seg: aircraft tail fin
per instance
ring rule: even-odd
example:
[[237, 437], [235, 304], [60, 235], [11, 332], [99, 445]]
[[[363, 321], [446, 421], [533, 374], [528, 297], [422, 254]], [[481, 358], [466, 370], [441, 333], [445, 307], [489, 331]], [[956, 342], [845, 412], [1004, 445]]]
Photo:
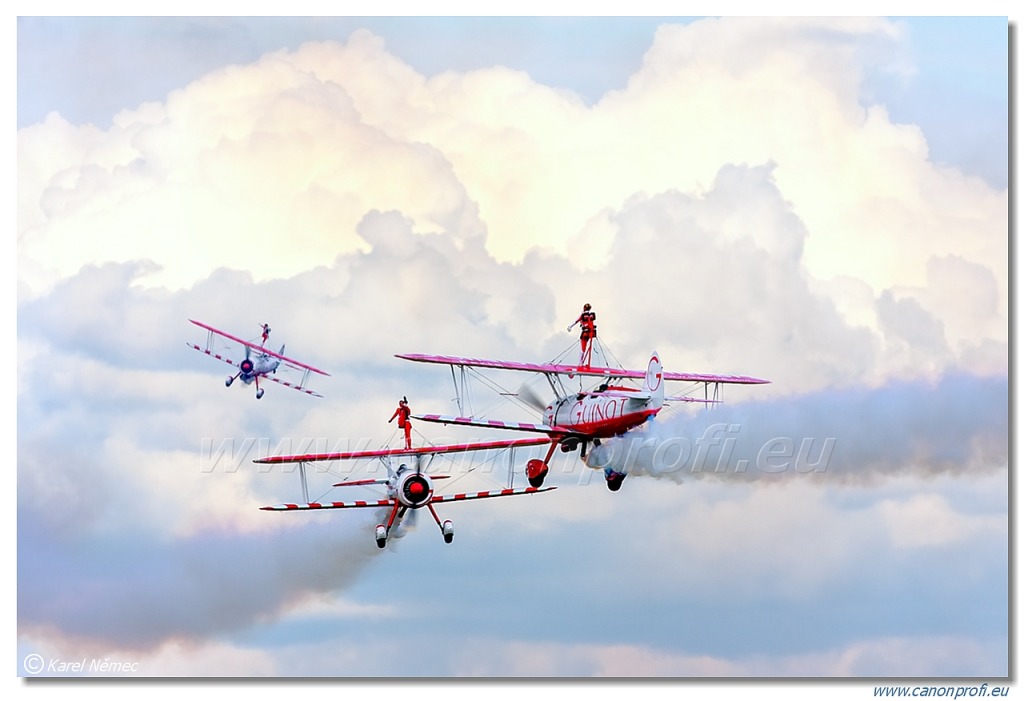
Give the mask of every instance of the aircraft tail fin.
[[665, 389], [663, 373], [663, 368], [657, 351], [653, 351], [649, 363], [644, 382], [644, 389], [651, 394], [654, 405], [658, 407], [663, 406], [665, 395]]

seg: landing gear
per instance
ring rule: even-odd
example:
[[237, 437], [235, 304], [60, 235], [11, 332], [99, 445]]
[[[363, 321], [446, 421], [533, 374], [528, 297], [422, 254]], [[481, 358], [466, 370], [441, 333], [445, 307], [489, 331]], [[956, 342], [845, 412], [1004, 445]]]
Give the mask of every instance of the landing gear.
[[[400, 502], [396, 500], [394, 506], [391, 511], [386, 525], [382, 524], [378, 524], [375, 528], [375, 539], [377, 546], [381, 549], [385, 548], [389, 533], [396, 520], [399, 511], [402, 506]], [[403, 509], [402, 514], [406, 513]]]
[[264, 389], [260, 388], [261, 389], [258, 389], [256, 393], [256, 397], [257, 399], [261, 399], [264, 394]]
[[606, 468], [605, 473], [606, 483], [609, 490], [614, 492], [619, 490], [626, 476], [625, 474], [616, 472]]
[[549, 470], [548, 466], [545, 461], [537, 459], [532, 459], [527, 462], [526, 473], [530, 486], [536, 488], [540, 488], [543, 484]]
[[237, 376], [228, 376], [225, 381], [225, 385], [226, 387], [230, 387]]
[[440, 529], [445, 543], [449, 543], [453, 542], [454, 532], [453, 522], [450, 520], [446, 520], [442, 523], [432, 504], [427, 503], [426, 506]]
[[[559, 446], [559, 442], [553, 442], [543, 460], [535, 459], [528, 460], [525, 472], [531, 487], [538, 489], [542, 486], [549, 471], [548, 463], [554, 453], [555, 449]], [[562, 442], [563, 450], [565, 450], [564, 446], [565, 442]], [[574, 443], [572, 449], [575, 449], [576, 445]]]

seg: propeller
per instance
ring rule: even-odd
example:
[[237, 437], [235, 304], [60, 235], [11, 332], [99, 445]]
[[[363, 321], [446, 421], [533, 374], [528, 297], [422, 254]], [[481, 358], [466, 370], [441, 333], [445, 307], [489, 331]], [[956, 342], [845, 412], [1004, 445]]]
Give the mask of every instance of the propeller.
[[240, 363], [240, 367], [244, 372], [248, 373], [253, 370], [254, 365], [250, 358], [250, 347], [245, 345], [245, 359]]
[[547, 407], [548, 403], [538, 395], [534, 389], [525, 383], [519, 388], [516, 396], [520, 399], [535, 409], [539, 412], [543, 412]]
[[[415, 529], [418, 523], [418, 515], [419, 509], [410, 509], [403, 522], [407, 530], [411, 530]], [[415, 466], [416, 474], [419, 475], [423, 474], [422, 463], [423, 455], [418, 453], [415, 457]]]

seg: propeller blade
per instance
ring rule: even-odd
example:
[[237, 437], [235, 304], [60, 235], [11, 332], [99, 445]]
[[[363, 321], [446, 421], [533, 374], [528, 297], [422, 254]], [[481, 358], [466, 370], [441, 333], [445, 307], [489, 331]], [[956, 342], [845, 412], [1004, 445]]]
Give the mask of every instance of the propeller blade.
[[519, 389], [516, 396], [523, 401], [541, 413], [546, 409], [548, 403], [540, 397], [532, 387], [524, 383]]

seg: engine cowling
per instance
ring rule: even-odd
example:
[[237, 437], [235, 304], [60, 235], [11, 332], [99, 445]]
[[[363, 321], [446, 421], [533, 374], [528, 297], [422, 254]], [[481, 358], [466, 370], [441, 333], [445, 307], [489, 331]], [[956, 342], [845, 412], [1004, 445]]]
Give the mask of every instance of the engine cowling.
[[252, 360], [246, 357], [239, 365], [240, 369], [247, 374], [251, 374], [255, 366]]
[[410, 507], [416, 507], [426, 504], [432, 496], [433, 492], [432, 483], [428, 476], [422, 473], [410, 472], [402, 477], [397, 489], [398, 497], [403, 504]]

